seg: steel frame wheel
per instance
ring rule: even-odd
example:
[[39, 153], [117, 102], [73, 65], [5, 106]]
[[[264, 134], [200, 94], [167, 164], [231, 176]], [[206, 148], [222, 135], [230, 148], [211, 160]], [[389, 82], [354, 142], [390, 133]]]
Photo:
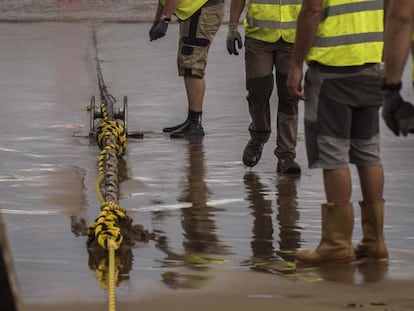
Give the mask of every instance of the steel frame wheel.
[[95, 97], [94, 94], [91, 98], [90, 109], [90, 135], [92, 134], [95, 127]]
[[128, 109], [127, 96], [124, 96], [123, 99], [123, 118], [125, 131], [127, 134], [127, 123], [128, 113]]

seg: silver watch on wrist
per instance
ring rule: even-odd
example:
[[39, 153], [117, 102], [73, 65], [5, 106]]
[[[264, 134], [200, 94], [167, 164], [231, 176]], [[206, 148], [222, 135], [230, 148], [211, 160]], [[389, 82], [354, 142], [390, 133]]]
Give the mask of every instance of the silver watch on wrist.
[[164, 15], [161, 15], [160, 20], [161, 21], [168, 24], [171, 20], [172, 19]]

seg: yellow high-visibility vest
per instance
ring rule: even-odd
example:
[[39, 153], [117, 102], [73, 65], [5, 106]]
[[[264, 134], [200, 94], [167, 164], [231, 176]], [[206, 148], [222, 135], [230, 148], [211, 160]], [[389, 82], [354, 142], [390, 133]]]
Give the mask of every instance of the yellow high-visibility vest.
[[315, 61], [321, 64], [331, 66], [348, 66], [361, 65], [367, 63], [381, 63], [383, 47], [383, 0], [324, 0], [321, 21], [314, 43], [307, 58], [307, 62]]
[[[174, 16], [175, 14], [180, 20], [184, 20], [189, 18], [207, 2], [209, 0], [180, 0], [174, 12]], [[162, 5], [164, 6], [166, 2], [166, 0], [159, 0]]]
[[246, 36], [270, 43], [278, 41], [281, 38], [287, 42], [293, 43], [295, 39], [296, 27], [296, 21], [302, 2], [301, 0], [248, 0], [246, 17], [244, 21], [245, 33]]

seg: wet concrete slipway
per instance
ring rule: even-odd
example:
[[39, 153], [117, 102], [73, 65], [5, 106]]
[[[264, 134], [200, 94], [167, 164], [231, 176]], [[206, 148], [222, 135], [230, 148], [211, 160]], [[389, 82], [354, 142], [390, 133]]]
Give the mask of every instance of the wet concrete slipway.
[[[414, 280], [414, 206], [413, 169], [414, 137], [397, 138], [381, 123], [383, 161], [385, 170], [385, 234], [390, 253], [389, 266], [364, 264], [305, 269], [293, 266], [293, 253], [299, 248], [316, 247], [320, 237], [320, 204], [325, 202], [320, 170], [307, 170], [303, 125], [303, 103], [301, 103], [297, 160], [303, 168], [302, 176], [297, 179], [276, 175], [275, 132], [264, 149], [262, 160], [251, 170], [242, 166], [241, 155], [248, 138], [247, 128], [249, 121], [246, 99], [243, 56], [229, 56], [225, 48], [226, 26], [222, 26], [211, 48], [206, 78], [207, 86], [203, 119], [206, 136], [201, 141], [173, 140], [161, 132], [161, 128], [183, 121], [187, 108], [183, 83], [176, 73], [177, 24], [171, 24], [166, 37], [155, 42], [148, 41], [148, 31], [155, 1], [4, 1], [0, 3], [0, 209], [8, 237], [22, 301], [28, 310], [39, 304], [104, 303], [107, 295], [102, 275], [88, 254], [85, 236], [79, 235], [75, 228], [83, 221], [90, 225], [99, 213], [99, 205], [95, 190], [99, 149], [88, 137], [90, 117], [86, 109], [92, 95], [99, 96], [91, 30], [96, 31], [100, 59], [105, 82], [109, 91], [122, 106], [122, 96], [128, 96], [128, 131], [144, 131], [143, 139], [128, 139], [120, 203], [135, 222], [156, 236], [148, 242], [135, 243], [125, 260], [117, 288], [117, 299], [120, 303], [136, 298], [136, 310], [140, 310], [140, 298], [176, 290], [195, 295], [218, 280], [244, 275], [243, 282], [282, 282], [294, 292], [295, 286], [329, 284], [328, 289], [347, 284], [357, 292], [363, 288], [386, 296], [386, 282]], [[241, 281], [235, 281], [227, 288], [235, 302], [248, 296], [258, 303], [262, 300], [270, 301], [269, 309], [277, 308], [282, 299], [269, 288], [261, 292], [254, 289], [242, 294], [236, 290]], [[360, 215], [357, 203], [361, 197], [356, 172], [353, 167], [354, 185], [353, 198], [356, 218], [353, 241], [357, 243], [361, 236]], [[408, 64], [404, 88], [404, 95], [414, 103], [414, 96], [410, 86]], [[412, 297], [407, 294], [408, 307], [397, 310], [413, 310]], [[216, 310], [230, 310], [217, 304]], [[275, 111], [276, 98], [272, 98], [272, 105]], [[401, 293], [411, 292], [402, 286]]]

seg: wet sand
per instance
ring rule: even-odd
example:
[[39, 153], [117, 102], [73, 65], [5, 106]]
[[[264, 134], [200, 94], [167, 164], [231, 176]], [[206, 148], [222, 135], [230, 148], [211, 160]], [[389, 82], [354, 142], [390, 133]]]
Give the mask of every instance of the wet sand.
[[[230, 256], [231, 264], [213, 265], [208, 267], [206, 271], [198, 271], [192, 267], [165, 267], [177, 274], [178, 284], [173, 286], [164, 279], [146, 276], [142, 269], [140, 253], [136, 253], [128, 285], [120, 286], [117, 298], [118, 310], [269, 310], [273, 309], [288, 310], [414, 310], [414, 301], [412, 297], [414, 256], [411, 251], [404, 253], [395, 241], [390, 239], [391, 262], [389, 268], [372, 265], [338, 266], [299, 270], [291, 277], [271, 268], [272, 264], [279, 265], [279, 261], [252, 272], [252, 265], [241, 266], [233, 261], [240, 258]], [[158, 82], [162, 84], [162, 91], [157, 91], [157, 85], [140, 78], [140, 87], [135, 95], [138, 104], [130, 107], [130, 129], [147, 129], [147, 134], [142, 141], [131, 141], [127, 160], [139, 176], [153, 176], [155, 166], [162, 165], [155, 175], [166, 176], [171, 183], [176, 178], [176, 174], [188, 175], [190, 182], [180, 195], [179, 202], [192, 202], [193, 206], [207, 201], [210, 193], [220, 193], [220, 184], [211, 190], [211, 178], [227, 178], [223, 170], [234, 170], [241, 166], [238, 156], [246, 140], [246, 134], [242, 127], [246, 124], [242, 67], [235, 67], [226, 73], [217, 70], [227, 62], [227, 66], [240, 66], [242, 59], [221, 58], [224, 47], [217, 44], [213, 48], [208, 75], [208, 83], [206, 114], [205, 120], [207, 135], [202, 149], [193, 149], [190, 144], [187, 151], [188, 166], [184, 171], [173, 173], [156, 158], [158, 153], [162, 158], [162, 148], [169, 148], [169, 158], [180, 163], [180, 149], [185, 142], [173, 141], [159, 133], [160, 128], [175, 118], [178, 122], [186, 106], [169, 105], [165, 107], [165, 100], [176, 102], [184, 95], [180, 92], [170, 92], [177, 87], [182, 87], [175, 76], [174, 64], [162, 70], [156, 70]], [[124, 59], [117, 59], [117, 52], [110, 47], [121, 43], [138, 28], [140, 33], [146, 33], [146, 26], [103, 25], [99, 30], [101, 55], [108, 83], [117, 94], [129, 93], [134, 87], [135, 70], [128, 70], [135, 48], [123, 47]], [[60, 292], [52, 291], [50, 298], [42, 297], [47, 291], [38, 293], [39, 297], [28, 297], [25, 310], [35, 311], [88, 309], [92, 311], [106, 309], [106, 293], [92, 281], [89, 299], [74, 292], [66, 297]], [[296, 186], [279, 184], [278, 193], [287, 195], [283, 204], [303, 206], [299, 210], [306, 215], [303, 207], [323, 199], [318, 172], [305, 169], [304, 142], [300, 140], [298, 148], [299, 158], [304, 170], [296, 194]], [[273, 146], [269, 143], [260, 164], [254, 170], [257, 178], [262, 177], [263, 185], [259, 184], [251, 188], [253, 208], [265, 208], [256, 216], [258, 241], [266, 225], [266, 195], [266, 178], [273, 175], [275, 160], [271, 153]], [[188, 226], [198, 226], [197, 220], [191, 217], [186, 221], [186, 208], [182, 208], [182, 225], [187, 235], [195, 234], [193, 243], [197, 243], [197, 238], [209, 240], [207, 254], [220, 254], [224, 244], [216, 234], [219, 219], [213, 222], [214, 210], [203, 216], [202, 225], [211, 228], [200, 236]], [[45, 197], [55, 202], [66, 202], [67, 194], [78, 193], [86, 173], [76, 168], [56, 172], [50, 177], [58, 189], [66, 189], [70, 192], [59, 191], [60, 199], [51, 194]], [[166, 55], [160, 52], [170, 45], [174, 45], [174, 24], [167, 39], [157, 43], [160, 50], [150, 48], [146, 43], [142, 43], [140, 56], [134, 65], [141, 75], [154, 75], [154, 65], [144, 63], [149, 57], [146, 51], [159, 52], [158, 57], [168, 66], [168, 57], [174, 58], [174, 48]], [[122, 185], [124, 202], [133, 215], [149, 227], [145, 220], [145, 206], [139, 205], [146, 201], [135, 202], [131, 196], [137, 189], [148, 188], [148, 181], [140, 178], [132, 178]], [[412, 146], [395, 157], [392, 150], [397, 143], [387, 131], [383, 129], [386, 139], [383, 152], [387, 162], [395, 171], [404, 170], [404, 156]], [[317, 222], [313, 228], [295, 242], [313, 248], [318, 240], [320, 232]], [[84, 197], [75, 197], [74, 205], [69, 205], [65, 213], [78, 211], [78, 206], [84, 206], [84, 213], [93, 214]], [[243, 108], [238, 111], [233, 104], [225, 107], [219, 103], [232, 101], [235, 93]], [[215, 177], [210, 176], [210, 190], [207, 186], [205, 172], [208, 168], [219, 174]], [[163, 211], [163, 205], [148, 203], [147, 208]], [[225, 232], [231, 232], [232, 222], [228, 220], [222, 226]], [[62, 176], [70, 176], [70, 185], [59, 184]], [[287, 219], [295, 225], [298, 215], [286, 214]], [[145, 260], [156, 260], [160, 256], [143, 253]], [[317, 209], [314, 215], [309, 215], [301, 221], [310, 221], [319, 215]], [[223, 43], [225, 32], [225, 28], [219, 33], [218, 43]], [[160, 269], [153, 264], [145, 262], [144, 269]], [[146, 193], [155, 202], [159, 196], [155, 188], [155, 193]], [[69, 289], [76, 285], [76, 280], [72, 280], [62, 288]], [[92, 184], [94, 179], [86, 177], [84, 185]], [[175, 229], [171, 229], [172, 235], [166, 237], [174, 242]], [[174, 202], [171, 198], [163, 196], [161, 201]], [[237, 191], [228, 193], [232, 198], [237, 197]], [[201, 279], [194, 287], [192, 278]], [[413, 141], [409, 140], [397, 140], [399, 144]], [[398, 174], [389, 178], [401, 179], [402, 175]], [[121, 34], [114, 40], [108, 40], [117, 33]], [[160, 224], [156, 229], [169, 231]], [[389, 228], [399, 228], [398, 221]], [[359, 232], [357, 218], [355, 236]], [[391, 192], [391, 199], [400, 192]], [[224, 251], [218, 258], [226, 258]], [[263, 251], [263, 246], [258, 248], [259, 254]], [[227, 88], [237, 88], [230, 93]], [[300, 136], [304, 132], [300, 124]], [[225, 120], [220, 120], [220, 111]], [[173, 224], [164, 222], [167, 227]], [[63, 94], [69, 90], [62, 89]], [[358, 196], [357, 188], [354, 195]]]
[[[372, 284], [358, 285], [341, 284], [330, 282], [321, 282], [305, 283], [286, 280], [267, 274], [259, 274], [252, 272], [242, 272], [232, 273], [222, 271], [217, 274], [216, 279], [201, 290], [187, 290], [173, 291], [160, 288], [143, 294], [141, 298], [128, 297], [124, 299], [118, 299], [117, 310], [129, 311], [136, 310], [146, 311], [161, 310], [169, 310], [173, 311], [186, 310], [190, 311], [194, 310], [205, 311], [218, 310], [229, 311], [236, 310], [243, 311], [260, 310], [321, 311], [337, 310], [408, 311], [414, 310], [414, 299], [412, 295], [414, 281], [390, 280]], [[81, 310], [97, 311], [106, 309], [106, 303], [80, 303], [67, 302], [25, 306], [27, 311], [47, 311], [58, 310], [62, 311]]]
[[[265, 148], [261, 162], [251, 172], [241, 164], [241, 152], [248, 138], [248, 118], [244, 77], [243, 56], [230, 57], [225, 50], [226, 26], [222, 27], [210, 52], [204, 120], [206, 135], [201, 145], [193, 145], [181, 140], [170, 140], [160, 129], [180, 121], [187, 111], [182, 82], [176, 75], [175, 60], [177, 27], [172, 23], [166, 38], [151, 43], [147, 40], [148, 24], [126, 24], [96, 23], [96, 27], [105, 80], [113, 96], [129, 95], [129, 129], [145, 131], [145, 139], [129, 141], [126, 159], [128, 179], [121, 185], [122, 203], [136, 222], [157, 233], [163, 239], [134, 247], [129, 271], [117, 289], [118, 310], [349, 310], [413, 310], [414, 261], [412, 167], [413, 137], [396, 138], [382, 125], [382, 149], [386, 174], [386, 235], [391, 258], [389, 266], [366, 265], [338, 266], [288, 271], [292, 255], [281, 252], [316, 246], [320, 238], [319, 205], [324, 200], [320, 171], [306, 169], [302, 122], [299, 127], [298, 158], [304, 172], [299, 180], [286, 180], [275, 175], [276, 160], [273, 154], [275, 131]], [[92, 94], [98, 94], [90, 38], [91, 23], [4, 23], [1, 30], [0, 65], [3, 73], [0, 78], [1, 122], [1, 165], [0, 206], [7, 229], [25, 310], [106, 310], [106, 293], [88, 263], [85, 239], [72, 232], [74, 221], [84, 218], [89, 224], [97, 214], [98, 204], [95, 193], [97, 147], [86, 138], [89, 128], [89, 116], [85, 108]], [[187, 262], [188, 256], [200, 254], [218, 258], [218, 262], [201, 266]], [[354, 243], [361, 237], [358, 209], [356, 204]], [[360, 196], [357, 180], [353, 174], [355, 204]], [[410, 100], [414, 99], [407, 81], [403, 90]]]

